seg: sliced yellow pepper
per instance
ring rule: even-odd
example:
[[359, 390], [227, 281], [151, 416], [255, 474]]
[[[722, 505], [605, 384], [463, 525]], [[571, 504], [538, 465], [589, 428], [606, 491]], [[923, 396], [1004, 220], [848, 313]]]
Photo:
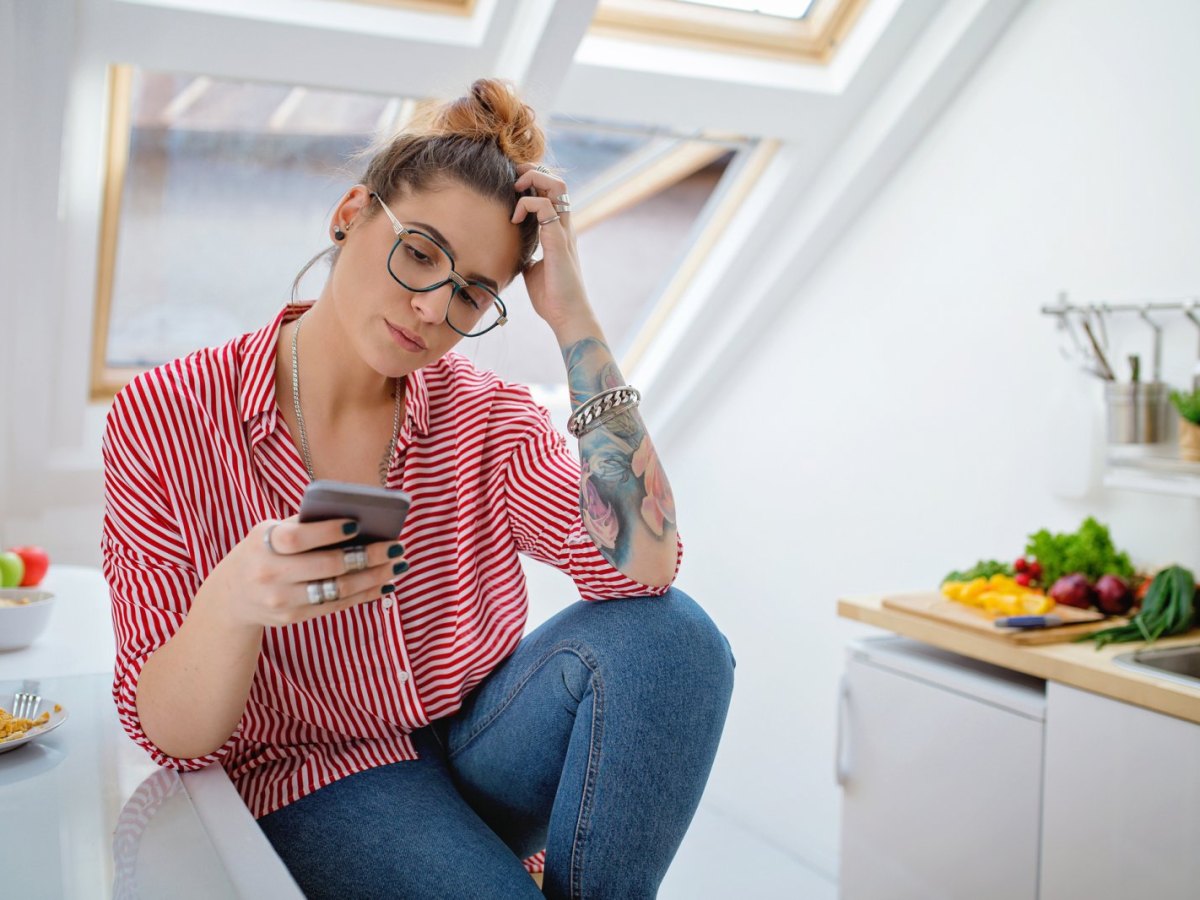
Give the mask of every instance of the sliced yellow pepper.
[[1038, 590], [1020, 585], [1011, 577], [998, 574], [987, 578], [978, 578], [968, 582], [946, 581], [941, 587], [941, 593], [950, 600], [980, 609], [991, 616], [1040, 615], [1050, 611], [1055, 605], [1053, 600]]

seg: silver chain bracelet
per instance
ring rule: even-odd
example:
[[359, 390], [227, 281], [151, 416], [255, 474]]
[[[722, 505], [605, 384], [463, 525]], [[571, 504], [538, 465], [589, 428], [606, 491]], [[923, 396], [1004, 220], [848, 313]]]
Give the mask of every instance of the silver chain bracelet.
[[634, 388], [627, 385], [612, 388], [597, 394], [585, 401], [568, 420], [567, 430], [575, 437], [579, 437], [595, 429], [605, 422], [627, 411], [637, 407], [640, 401], [640, 393]]

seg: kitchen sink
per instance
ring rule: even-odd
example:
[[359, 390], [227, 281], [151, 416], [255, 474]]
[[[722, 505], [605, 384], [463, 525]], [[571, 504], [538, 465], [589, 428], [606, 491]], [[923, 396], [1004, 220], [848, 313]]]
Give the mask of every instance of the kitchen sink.
[[1194, 644], [1162, 649], [1144, 649], [1121, 654], [1114, 657], [1114, 663], [1129, 669], [1179, 682], [1192, 687], [1200, 687], [1200, 644]]

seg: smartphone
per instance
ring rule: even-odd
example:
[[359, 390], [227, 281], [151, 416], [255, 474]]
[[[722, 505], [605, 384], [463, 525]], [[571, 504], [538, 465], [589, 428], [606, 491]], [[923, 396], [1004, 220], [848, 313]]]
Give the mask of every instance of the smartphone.
[[335, 518], [350, 518], [359, 522], [358, 534], [329, 547], [343, 547], [378, 541], [396, 541], [411, 505], [411, 497], [402, 491], [326, 479], [310, 482], [305, 489], [299, 511], [299, 521], [304, 522], [320, 521]]

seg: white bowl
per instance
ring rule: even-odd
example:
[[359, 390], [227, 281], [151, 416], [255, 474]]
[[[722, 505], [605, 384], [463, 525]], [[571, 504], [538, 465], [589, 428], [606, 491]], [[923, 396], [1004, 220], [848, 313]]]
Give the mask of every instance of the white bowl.
[[[48, 591], [32, 588], [0, 588], [0, 651], [15, 650], [29, 646], [46, 629], [53, 606], [54, 594]], [[18, 605], [10, 605], [3, 601], [18, 601]]]

